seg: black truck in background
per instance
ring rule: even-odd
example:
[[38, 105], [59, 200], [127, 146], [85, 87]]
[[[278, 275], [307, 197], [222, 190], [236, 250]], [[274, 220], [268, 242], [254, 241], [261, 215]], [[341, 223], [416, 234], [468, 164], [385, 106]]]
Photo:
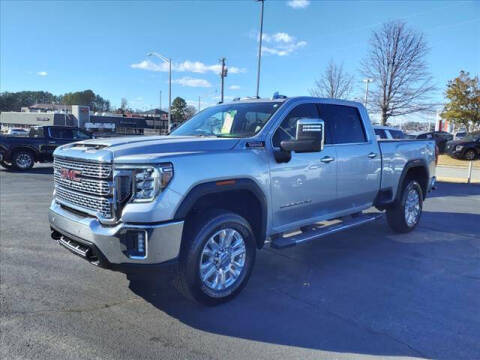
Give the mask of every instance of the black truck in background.
[[35, 162], [53, 162], [53, 157], [52, 155], [56, 147], [66, 144], [91, 138], [91, 134], [86, 131], [77, 128], [61, 126], [42, 126], [31, 128], [28, 136], [24, 137], [4, 136], [0, 136], [0, 165], [7, 169], [13, 169], [23, 171], [32, 168]]

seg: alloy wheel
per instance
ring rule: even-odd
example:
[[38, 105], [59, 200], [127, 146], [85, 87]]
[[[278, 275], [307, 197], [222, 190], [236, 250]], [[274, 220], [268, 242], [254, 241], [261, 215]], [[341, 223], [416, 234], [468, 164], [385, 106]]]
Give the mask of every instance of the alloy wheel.
[[214, 233], [205, 244], [200, 257], [200, 278], [203, 284], [213, 291], [222, 291], [234, 285], [244, 270], [246, 257], [246, 247], [244, 238], [237, 230], [230, 228], [225, 228]]
[[413, 188], [408, 191], [405, 206], [405, 221], [409, 227], [413, 227], [418, 221], [420, 214], [421, 210], [420, 205], [420, 196], [417, 189]]

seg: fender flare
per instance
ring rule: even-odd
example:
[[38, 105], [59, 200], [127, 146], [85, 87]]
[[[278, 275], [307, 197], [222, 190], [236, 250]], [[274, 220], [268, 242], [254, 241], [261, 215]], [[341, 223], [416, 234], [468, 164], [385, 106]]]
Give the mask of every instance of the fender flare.
[[[399, 179], [399, 181], [397, 185], [397, 190], [395, 196], [394, 202], [398, 201], [400, 199], [402, 187], [408, 172], [412, 169], [415, 168], [423, 168], [425, 171], [427, 175], [427, 188], [428, 186], [428, 181], [430, 177], [429, 172], [429, 170], [426, 161], [422, 159], [415, 159], [407, 162], [403, 169]], [[424, 191], [425, 192], [423, 195], [425, 199], [426, 195], [426, 191]]]
[[232, 179], [207, 182], [199, 184], [193, 187], [184, 198], [175, 213], [174, 220], [184, 220], [188, 214], [198, 200], [206, 195], [217, 194], [239, 190], [245, 190], [250, 192], [259, 202], [261, 211], [260, 228], [258, 234], [257, 245], [260, 249], [265, 242], [267, 226], [268, 211], [266, 195], [264, 193], [254, 180], [246, 178], [236, 178]]

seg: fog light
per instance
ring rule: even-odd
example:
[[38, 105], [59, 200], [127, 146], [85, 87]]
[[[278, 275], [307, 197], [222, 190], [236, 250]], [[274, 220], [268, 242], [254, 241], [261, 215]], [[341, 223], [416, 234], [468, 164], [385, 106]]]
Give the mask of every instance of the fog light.
[[147, 240], [147, 233], [143, 229], [139, 231], [127, 231], [127, 253], [129, 258], [136, 259], [145, 259], [147, 256], [147, 247], [148, 249]]

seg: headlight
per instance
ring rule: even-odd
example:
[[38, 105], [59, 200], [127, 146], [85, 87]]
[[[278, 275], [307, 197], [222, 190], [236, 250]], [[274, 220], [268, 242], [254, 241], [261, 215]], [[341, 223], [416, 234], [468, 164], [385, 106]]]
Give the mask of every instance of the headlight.
[[133, 190], [134, 188], [133, 199], [134, 202], [147, 202], [152, 201], [158, 194], [161, 191], [166, 187], [173, 177], [173, 167], [170, 163], [165, 165], [155, 166], [148, 166], [143, 168], [135, 169], [134, 174], [134, 181]]
[[462, 145], [458, 145], [455, 147], [455, 151], [460, 151], [464, 148], [463, 147]]

